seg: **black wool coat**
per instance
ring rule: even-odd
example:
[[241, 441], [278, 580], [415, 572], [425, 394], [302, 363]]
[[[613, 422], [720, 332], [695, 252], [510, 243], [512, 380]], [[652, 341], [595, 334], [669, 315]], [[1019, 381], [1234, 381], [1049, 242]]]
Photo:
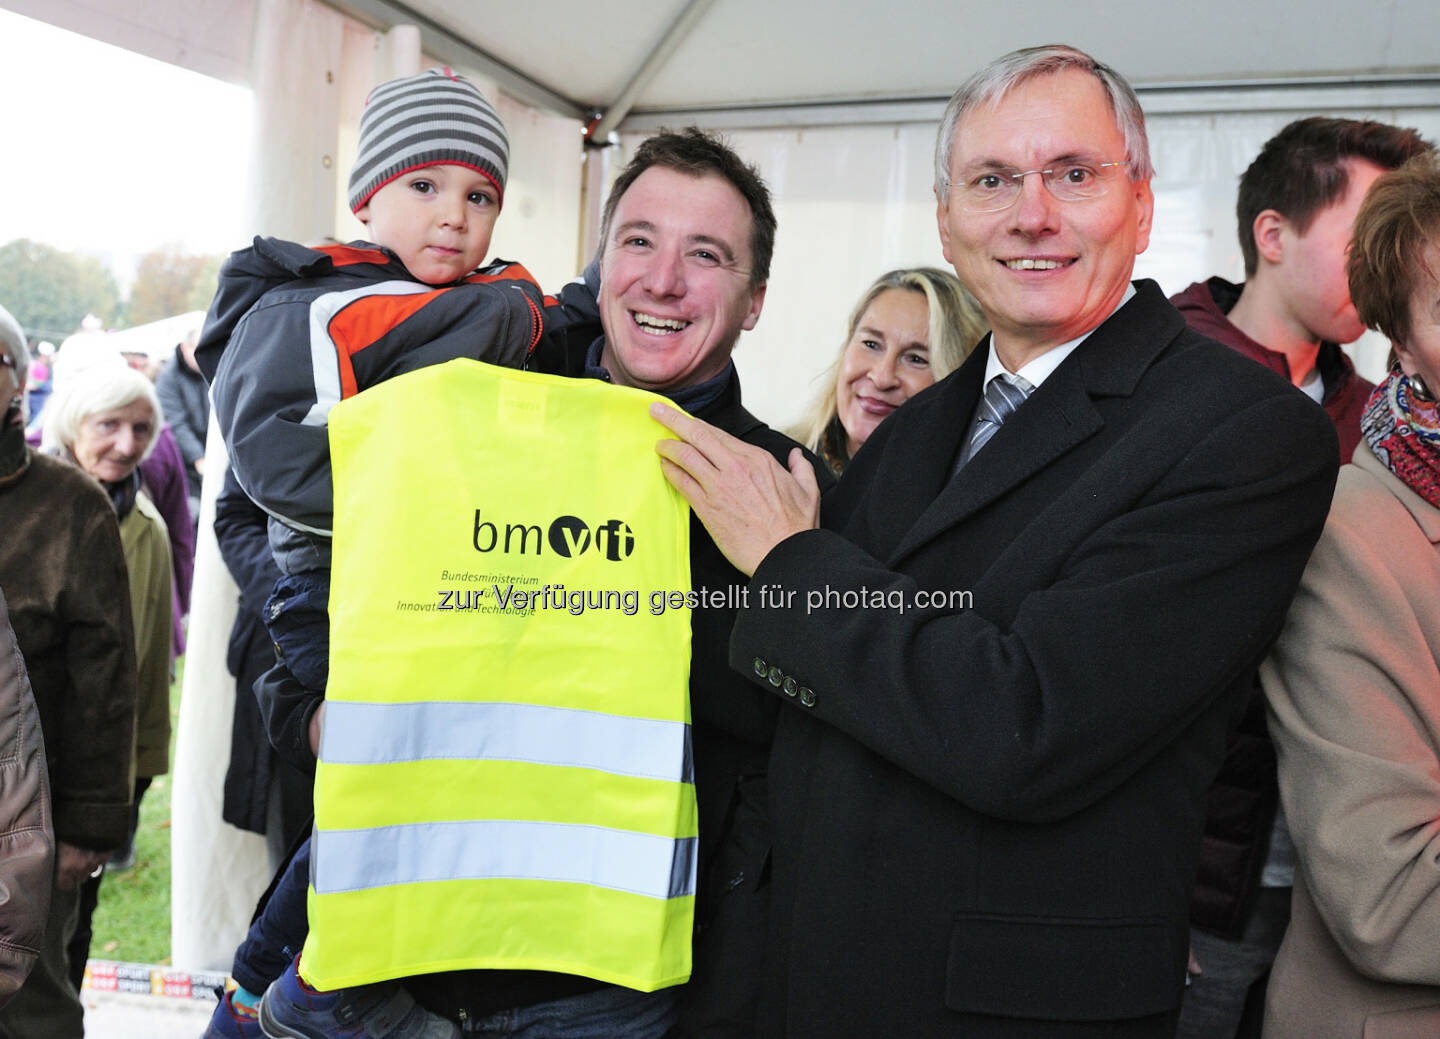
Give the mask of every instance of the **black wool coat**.
[[[950, 466], [979, 400], [987, 350], [890, 417], [867, 442], [821, 511], [825, 529], [792, 536], [768, 554], [750, 583], [797, 591], [793, 609], [742, 609], [732, 636], [731, 663], [782, 705], [770, 772], [774, 850], [765, 1034], [794, 1037], [1171, 1035], [1183, 988], [1188, 915], [1207, 789], [1221, 760], [1226, 728], [1243, 703], [1243, 685], [1278, 630], [1327, 511], [1337, 468], [1336, 437], [1323, 411], [1279, 377], [1190, 329], [1153, 282], [1137, 282], [1138, 293], [1065, 360], [954, 480]], [[806, 611], [810, 593], [851, 593], [856, 606]], [[926, 604], [932, 593], [969, 592], [972, 599]]]

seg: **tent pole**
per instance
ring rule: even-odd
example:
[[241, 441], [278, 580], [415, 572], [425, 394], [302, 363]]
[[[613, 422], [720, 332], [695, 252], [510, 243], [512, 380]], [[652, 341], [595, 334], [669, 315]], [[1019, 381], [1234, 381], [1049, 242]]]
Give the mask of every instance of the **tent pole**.
[[715, 0], [690, 0], [652, 51], [645, 59], [607, 111], [587, 131], [587, 138], [603, 145], [611, 133], [629, 113], [640, 93], [673, 53]]

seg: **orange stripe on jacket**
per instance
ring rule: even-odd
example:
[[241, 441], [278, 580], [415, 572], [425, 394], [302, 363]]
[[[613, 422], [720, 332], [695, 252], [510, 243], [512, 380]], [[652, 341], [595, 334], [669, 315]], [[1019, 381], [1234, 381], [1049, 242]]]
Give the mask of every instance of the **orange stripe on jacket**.
[[390, 262], [390, 257], [379, 249], [358, 248], [347, 245], [338, 244], [317, 246], [318, 251], [330, 256], [335, 266], [343, 266], [362, 263], [384, 265]]
[[535, 285], [538, 289], [538, 284], [528, 270], [520, 264], [506, 261], [506, 267], [498, 273], [488, 274], [481, 271], [470, 274], [463, 280], [469, 283], [477, 283], [482, 284], [500, 281], [523, 281]]
[[358, 392], [351, 358], [398, 326], [402, 322], [426, 306], [446, 290], [442, 288], [432, 292], [415, 294], [366, 296], [346, 306], [331, 319], [327, 328], [339, 361], [342, 399], [347, 399]]

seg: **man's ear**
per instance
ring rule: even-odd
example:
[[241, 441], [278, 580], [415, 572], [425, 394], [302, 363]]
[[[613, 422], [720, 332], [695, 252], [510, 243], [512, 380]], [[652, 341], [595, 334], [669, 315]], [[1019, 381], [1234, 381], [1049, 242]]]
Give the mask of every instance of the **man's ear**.
[[1284, 231], [1291, 227], [1287, 218], [1274, 209], [1264, 209], [1256, 216], [1252, 224], [1252, 234], [1257, 256], [1272, 264], [1278, 264], [1283, 260], [1284, 250]]
[[762, 284], [751, 291], [751, 298], [750, 305], [745, 319], [741, 326], [744, 331], [752, 330], [758, 322], [769, 282]]
[[1136, 255], [1143, 253], [1148, 247], [1153, 224], [1154, 206], [1154, 198], [1150, 180], [1147, 180], [1132, 184], [1136, 207]]
[[950, 234], [948, 224], [948, 197], [942, 193], [939, 186], [935, 184], [934, 191], [937, 201], [936, 216], [939, 234], [942, 246], [942, 253], [946, 261], [953, 267], [954, 262], [951, 256], [950, 245]]

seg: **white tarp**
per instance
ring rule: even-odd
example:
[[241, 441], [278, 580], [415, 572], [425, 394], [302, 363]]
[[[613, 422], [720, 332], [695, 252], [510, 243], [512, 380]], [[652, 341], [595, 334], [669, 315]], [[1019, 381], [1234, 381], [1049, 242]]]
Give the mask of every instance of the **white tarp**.
[[186, 969], [230, 970], [235, 950], [246, 930], [256, 901], [268, 882], [270, 875], [265, 839], [221, 821], [224, 776], [228, 762], [236, 682], [226, 664], [229, 634], [237, 611], [238, 591], [220, 555], [214, 532], [215, 503], [227, 466], [224, 445], [213, 417], [208, 438], [195, 561], [193, 590], [175, 754], [171, 807], [171, 963]]

